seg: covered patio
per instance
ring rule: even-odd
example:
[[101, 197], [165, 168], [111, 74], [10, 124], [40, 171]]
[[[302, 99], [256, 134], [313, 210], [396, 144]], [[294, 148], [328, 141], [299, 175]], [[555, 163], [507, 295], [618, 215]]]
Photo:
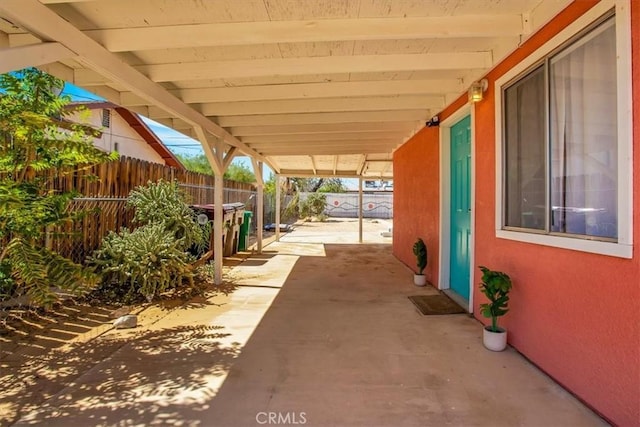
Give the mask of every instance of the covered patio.
[[[297, 414], [304, 412], [309, 424], [396, 425], [596, 425], [604, 422], [515, 352], [489, 353], [480, 346], [481, 324], [469, 316], [419, 317], [405, 296], [417, 292], [410, 283], [411, 246], [417, 237], [426, 237], [430, 259], [427, 273], [441, 290], [450, 288], [451, 271], [471, 272], [461, 280], [468, 305], [479, 319], [478, 264], [508, 271], [514, 280], [514, 310], [505, 318], [510, 343], [614, 424], [634, 424], [638, 418], [638, 285], [638, 189], [638, 10], [634, 0], [215, 0], [0, 0], [0, 73], [35, 66], [192, 137], [200, 142], [215, 174], [215, 282], [222, 286], [222, 175], [237, 154], [251, 157], [257, 180], [257, 227], [262, 230], [265, 165], [280, 177], [339, 177], [363, 179], [395, 179], [394, 260], [389, 244], [368, 240], [365, 223], [355, 234], [335, 240], [302, 229], [267, 247], [257, 235], [256, 256], [233, 268], [226, 280], [239, 285], [235, 292], [169, 310], [151, 310], [142, 336], [106, 336], [59, 365], [79, 381], [51, 385], [56, 390], [41, 408], [35, 405], [20, 421], [112, 423], [245, 425], [259, 423], [257, 413]], [[542, 236], [537, 230], [504, 235], [502, 131], [507, 120], [501, 109], [505, 89], [513, 78], [595, 28], [606, 20], [615, 24], [616, 53], [611, 60], [617, 105], [610, 159], [615, 165], [618, 237], [603, 241], [586, 236]], [[468, 134], [468, 152], [452, 162], [450, 143], [456, 123]], [[459, 197], [452, 197], [452, 164], [467, 166]], [[464, 233], [454, 234], [450, 223], [452, 211], [463, 213]], [[469, 253], [468, 266], [451, 268], [450, 257]], [[450, 244], [455, 234], [467, 243], [457, 253]], [[602, 291], [607, 283], [615, 283], [616, 292]], [[195, 318], [183, 316], [191, 308]]]
[[[425, 126], [425, 122], [438, 123], [434, 116], [468, 90], [471, 85], [572, 1], [523, 0], [441, 1], [320, 0], [309, 2], [246, 0], [196, 1], [112, 0], [0, 0], [0, 73], [33, 65], [115, 103], [199, 140], [216, 176], [214, 253], [222, 254], [222, 177], [235, 155], [251, 156], [257, 180], [258, 252], [262, 246], [262, 198], [265, 164], [279, 177], [337, 177], [363, 179], [393, 179], [393, 151]], [[216, 257], [216, 272], [222, 271], [222, 258]]]
[[302, 227], [266, 247], [263, 254], [252, 257], [230, 270], [228, 275], [235, 289], [232, 293], [194, 301], [170, 310], [155, 308], [140, 313], [141, 327], [135, 333], [113, 330], [49, 363], [60, 371], [76, 373], [47, 399], [24, 406], [17, 426], [44, 423], [48, 425], [211, 425], [240, 426], [265, 424], [271, 413], [288, 419], [283, 424], [378, 426], [385, 425], [452, 425], [521, 426], [564, 425], [594, 426], [607, 424], [512, 349], [496, 354], [481, 347], [481, 324], [467, 315], [421, 316], [406, 296], [438, 292], [434, 288], [416, 289], [411, 283], [411, 272], [391, 255], [391, 246], [378, 236], [385, 224], [366, 223], [366, 244], [344, 243], [344, 223], [331, 223]]

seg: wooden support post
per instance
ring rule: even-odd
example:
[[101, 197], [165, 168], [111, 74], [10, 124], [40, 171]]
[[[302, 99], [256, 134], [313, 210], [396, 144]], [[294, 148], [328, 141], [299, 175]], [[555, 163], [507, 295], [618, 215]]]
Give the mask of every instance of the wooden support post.
[[214, 235], [214, 283], [218, 285], [222, 283], [223, 255], [224, 215], [223, 205], [224, 201], [223, 195], [224, 185], [223, 175], [224, 171], [221, 166], [224, 164], [224, 142], [220, 139], [216, 139], [213, 144], [214, 148], [214, 154], [216, 158], [216, 167], [214, 167], [214, 225], [213, 229]]
[[213, 229], [214, 237], [214, 282], [217, 286], [222, 283], [223, 255], [223, 241], [224, 227], [223, 218], [224, 214], [223, 207], [223, 186], [224, 184], [223, 175], [216, 173], [214, 179], [214, 225]]
[[264, 216], [264, 186], [258, 186], [257, 193], [257, 210], [256, 214], [257, 218], [256, 220], [257, 232], [257, 250], [258, 254], [262, 254], [263, 242]]
[[252, 157], [252, 163], [257, 182], [256, 183], [257, 187], [256, 204], [257, 209], [256, 214], [257, 240], [257, 253], [261, 255], [263, 247], [263, 230], [264, 226], [263, 222], [264, 216], [264, 185], [263, 166], [263, 162], [257, 160]]
[[359, 179], [358, 207], [359, 227], [359, 243], [363, 243], [363, 180], [361, 176]]
[[214, 172], [214, 215], [213, 234], [214, 268], [214, 282], [217, 286], [222, 283], [222, 275], [224, 251], [223, 243], [224, 229], [224, 212], [223, 208], [224, 200], [224, 183], [223, 176], [232, 159], [236, 152], [236, 148], [231, 148], [225, 157], [225, 144], [223, 139], [215, 138], [207, 133], [203, 128], [196, 126], [194, 130], [203, 147], [206, 156]]
[[274, 240], [279, 241], [280, 239], [280, 223], [281, 217], [280, 213], [281, 207], [281, 189], [280, 176], [278, 173], [275, 180], [276, 188], [276, 198], [275, 217], [276, 235], [275, 233], [276, 239]]

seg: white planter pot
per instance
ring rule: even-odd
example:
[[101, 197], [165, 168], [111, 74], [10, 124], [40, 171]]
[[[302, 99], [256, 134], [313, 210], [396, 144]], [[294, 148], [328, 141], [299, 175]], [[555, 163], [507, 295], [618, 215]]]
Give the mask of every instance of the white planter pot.
[[425, 286], [426, 284], [426, 276], [424, 275], [418, 274], [414, 274], [414, 284], [417, 286]]
[[502, 351], [506, 348], [507, 342], [507, 331], [499, 327], [500, 332], [493, 332], [487, 329], [491, 327], [486, 326], [483, 331], [483, 343], [486, 348], [492, 351]]

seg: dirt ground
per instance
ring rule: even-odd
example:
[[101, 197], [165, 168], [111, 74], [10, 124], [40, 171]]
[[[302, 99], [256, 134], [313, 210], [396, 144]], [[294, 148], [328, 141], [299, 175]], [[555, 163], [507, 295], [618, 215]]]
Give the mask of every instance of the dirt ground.
[[[187, 300], [175, 297], [154, 303], [127, 306], [93, 305], [86, 302], [69, 300], [52, 308], [47, 312], [23, 309], [13, 309], [4, 312], [0, 324], [0, 426], [10, 425], [22, 416], [36, 409], [45, 401], [73, 382], [78, 377], [131, 341], [148, 335], [150, 327], [179, 307], [198, 307], [215, 294], [231, 294], [236, 287], [229, 278], [233, 267], [241, 263], [250, 255], [245, 253], [227, 259], [224, 275], [228, 278], [222, 286], [205, 290], [204, 294]], [[105, 336], [114, 331], [112, 324], [115, 318], [125, 314], [137, 314], [140, 327], [130, 330], [124, 330], [113, 336]]]

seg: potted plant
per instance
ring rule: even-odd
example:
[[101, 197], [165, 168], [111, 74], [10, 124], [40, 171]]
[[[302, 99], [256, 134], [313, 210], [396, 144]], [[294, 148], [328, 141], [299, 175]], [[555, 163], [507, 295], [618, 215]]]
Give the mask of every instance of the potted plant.
[[425, 286], [426, 282], [426, 279], [423, 273], [424, 270], [427, 265], [427, 248], [425, 244], [421, 238], [418, 238], [413, 247], [413, 252], [416, 257], [416, 262], [419, 272], [414, 275], [414, 284], [417, 286]]
[[488, 299], [490, 303], [481, 304], [480, 307], [482, 315], [492, 320], [491, 324], [485, 327], [483, 333], [483, 343], [486, 348], [493, 351], [502, 351], [506, 348], [507, 340], [507, 330], [498, 326], [498, 317], [505, 315], [508, 311], [509, 292], [513, 286], [510, 277], [505, 273], [491, 270], [481, 265], [480, 268], [483, 273], [480, 286], [481, 291]]

